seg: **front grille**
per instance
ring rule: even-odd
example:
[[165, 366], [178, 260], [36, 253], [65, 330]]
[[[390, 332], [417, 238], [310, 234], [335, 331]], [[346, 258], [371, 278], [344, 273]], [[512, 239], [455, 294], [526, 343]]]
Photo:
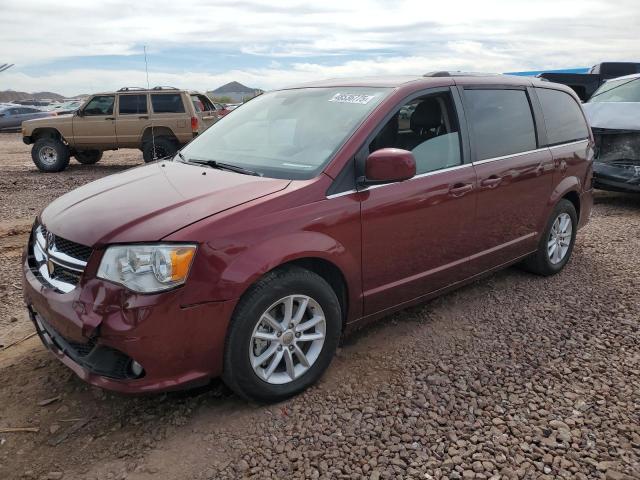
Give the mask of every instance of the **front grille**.
[[[89, 258], [92, 251], [90, 247], [85, 246], [60, 237], [54, 235], [54, 245], [58, 251], [72, 257], [82, 261], [87, 262]], [[42, 227], [45, 233], [46, 229]]]
[[36, 225], [32, 232], [29, 248], [29, 265], [32, 272], [40, 282], [62, 293], [67, 293], [73, 290], [78, 284], [91, 254], [91, 248], [57, 236], [48, 231], [43, 225]]

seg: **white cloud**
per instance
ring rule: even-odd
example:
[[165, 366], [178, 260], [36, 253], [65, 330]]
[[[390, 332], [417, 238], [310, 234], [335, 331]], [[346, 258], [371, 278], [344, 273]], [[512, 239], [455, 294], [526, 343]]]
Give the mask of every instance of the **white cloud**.
[[[325, 1], [320, 4], [288, 0], [190, 1], [188, 5], [176, 1], [138, 2], [111, 0], [106, 2], [25, 0], [18, 2], [0, 1], [3, 23], [0, 33], [0, 62], [17, 63], [16, 68], [0, 74], [0, 89], [49, 90], [70, 94], [116, 88], [124, 84], [145, 85], [143, 69], [130, 70], [120, 66], [105, 68], [75, 68], [55, 69], [49, 62], [46, 74], [27, 74], [20, 69], [31, 66], [30, 73], [46, 62], [73, 57], [140, 54], [142, 45], [147, 45], [158, 57], [167, 49], [187, 49], [192, 46], [204, 50], [229, 52], [261, 60], [264, 68], [234, 68], [233, 58], [229, 60], [230, 70], [223, 74], [212, 74], [199, 64], [180, 71], [170, 65], [155, 66], [164, 72], [152, 72], [151, 83], [209, 89], [231, 80], [237, 80], [252, 86], [270, 88], [323, 77], [415, 73], [438, 69], [458, 69], [495, 72], [590, 65], [605, 60], [638, 60], [634, 34], [640, 21], [640, 5], [634, 0], [621, 0], [612, 5], [605, 0], [540, 0], [536, 2], [509, 0], [462, 1], [455, 4], [430, 4], [420, 0]], [[306, 58], [304, 62], [289, 64], [293, 57]]]

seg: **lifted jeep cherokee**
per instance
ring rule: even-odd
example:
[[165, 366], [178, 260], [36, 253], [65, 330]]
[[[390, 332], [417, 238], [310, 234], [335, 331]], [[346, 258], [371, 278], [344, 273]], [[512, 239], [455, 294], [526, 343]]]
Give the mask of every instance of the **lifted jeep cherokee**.
[[179, 148], [217, 121], [219, 117], [213, 104], [205, 94], [168, 87], [156, 87], [149, 89], [126, 87], [115, 92], [94, 94], [73, 114], [27, 121], [22, 124], [23, 141], [27, 144], [33, 144], [32, 158], [38, 169], [44, 172], [58, 172], [67, 168], [71, 155], [81, 164], [95, 164], [101, 159], [103, 151], [124, 148], [137, 148], [142, 150], [145, 162], [174, 155]]

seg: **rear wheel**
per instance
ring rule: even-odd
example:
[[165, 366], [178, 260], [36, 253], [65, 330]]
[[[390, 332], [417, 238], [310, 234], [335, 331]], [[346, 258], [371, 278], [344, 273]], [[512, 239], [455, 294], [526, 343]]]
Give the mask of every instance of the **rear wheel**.
[[178, 148], [175, 140], [165, 137], [156, 137], [153, 141], [150, 139], [144, 142], [142, 149], [143, 153], [143, 158], [146, 163], [165, 158], [172, 157], [176, 154]]
[[40, 171], [49, 173], [62, 171], [68, 167], [70, 154], [68, 147], [61, 140], [48, 137], [38, 139], [33, 146], [31, 153], [33, 162]]
[[92, 165], [100, 161], [102, 157], [103, 153], [98, 150], [86, 150], [84, 151], [79, 151], [75, 152], [74, 156], [79, 163], [86, 165]]
[[249, 290], [237, 306], [230, 325], [225, 349], [223, 379], [230, 388], [245, 398], [261, 402], [273, 402], [285, 399], [307, 388], [317, 381], [330, 363], [337, 347], [341, 331], [341, 311], [338, 299], [332, 288], [323, 278], [312, 272], [298, 267], [290, 267], [268, 274]]
[[558, 202], [549, 219], [536, 252], [524, 262], [525, 268], [534, 273], [545, 276], [552, 275], [561, 271], [568, 261], [571, 255], [575, 241], [578, 221], [574, 205], [565, 198]]

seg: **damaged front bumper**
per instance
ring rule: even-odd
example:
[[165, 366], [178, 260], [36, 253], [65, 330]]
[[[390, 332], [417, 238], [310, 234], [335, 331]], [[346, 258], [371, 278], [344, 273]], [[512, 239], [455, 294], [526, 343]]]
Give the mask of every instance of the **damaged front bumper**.
[[593, 167], [593, 181], [594, 187], [605, 190], [625, 192], [640, 193], [640, 131], [632, 130], [625, 130], [603, 129], [593, 128], [596, 145], [596, 157]]

